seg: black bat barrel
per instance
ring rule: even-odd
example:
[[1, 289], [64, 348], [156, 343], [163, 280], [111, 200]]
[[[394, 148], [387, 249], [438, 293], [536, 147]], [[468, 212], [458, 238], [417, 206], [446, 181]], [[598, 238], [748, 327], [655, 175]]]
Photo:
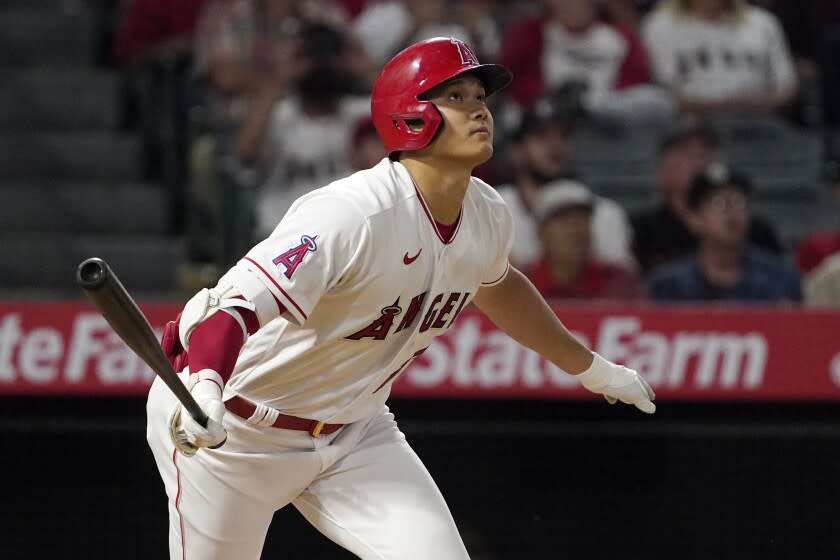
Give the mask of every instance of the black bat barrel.
[[208, 418], [173, 370], [169, 361], [163, 352], [151, 326], [145, 316], [128, 293], [114, 272], [103, 259], [96, 257], [85, 259], [78, 267], [76, 277], [78, 283], [121, 339], [154, 370], [157, 375], [162, 378], [192, 417], [206, 428]]

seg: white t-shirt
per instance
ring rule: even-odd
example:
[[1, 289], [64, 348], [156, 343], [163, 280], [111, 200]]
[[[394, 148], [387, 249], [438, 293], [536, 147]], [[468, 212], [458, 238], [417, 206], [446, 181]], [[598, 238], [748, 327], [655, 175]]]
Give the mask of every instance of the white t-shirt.
[[[632, 230], [626, 211], [614, 201], [597, 196], [592, 218], [593, 250], [595, 257], [603, 262], [625, 266], [635, 269], [637, 266], [631, 250]], [[517, 266], [525, 268], [536, 262], [542, 255], [541, 243], [539, 239], [537, 224], [532, 213], [525, 205], [515, 185], [509, 184], [498, 187], [498, 191], [507, 205], [513, 217], [514, 239], [510, 258]]]
[[262, 148], [261, 167], [266, 178], [262, 185], [257, 206], [257, 227], [260, 235], [266, 235], [272, 230], [294, 201], [304, 194], [350, 173], [349, 153], [354, 127], [360, 118], [370, 115], [370, 99], [365, 96], [349, 96], [342, 99], [335, 114], [317, 118], [308, 117], [302, 110], [298, 98], [290, 97], [278, 102], [271, 114], [271, 119]]
[[582, 33], [571, 33], [562, 25], [552, 23], [545, 25], [545, 44], [542, 57], [542, 67], [544, 79], [549, 89], [553, 89], [569, 81], [578, 81], [588, 84], [587, 96], [601, 98], [613, 90], [622, 64], [627, 54], [628, 46], [625, 39], [613, 28], [604, 24], [595, 24]]
[[[224, 393], [227, 399], [234, 394], [293, 415], [336, 423], [355, 422], [379, 411], [388, 397], [393, 379], [437, 336], [445, 332], [481, 286], [500, 282], [509, 270], [508, 257], [512, 241], [512, 219], [502, 199], [492, 187], [472, 177], [453, 238], [444, 242], [420, 193], [403, 165], [385, 159], [374, 167], [314, 191], [297, 200], [269, 238], [258, 244], [219, 282], [233, 285], [256, 305], [263, 327], [246, 341]], [[288, 311], [280, 318], [273, 297]]]
[[741, 95], [764, 95], [784, 91], [795, 86], [796, 79], [792, 61], [783, 32], [776, 18], [766, 10], [756, 7], [743, 7], [738, 16], [724, 22], [710, 22], [686, 15], [669, 3], [649, 15], [643, 25], [642, 34], [653, 63], [654, 74], [659, 82], [673, 88], [686, 97], [699, 100], [714, 101]]

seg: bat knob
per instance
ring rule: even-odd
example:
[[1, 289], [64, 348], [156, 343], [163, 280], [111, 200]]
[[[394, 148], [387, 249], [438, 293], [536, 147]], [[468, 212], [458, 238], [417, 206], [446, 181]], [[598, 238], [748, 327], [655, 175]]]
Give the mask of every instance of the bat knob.
[[93, 257], [87, 259], [80, 263], [77, 269], [77, 282], [83, 289], [90, 290], [98, 288], [104, 283], [108, 275], [108, 266], [103, 259], [97, 257]]

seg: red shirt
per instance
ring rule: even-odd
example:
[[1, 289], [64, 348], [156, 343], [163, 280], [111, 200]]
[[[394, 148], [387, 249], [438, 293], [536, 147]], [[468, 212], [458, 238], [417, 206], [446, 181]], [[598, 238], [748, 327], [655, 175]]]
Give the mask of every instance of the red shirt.
[[642, 297], [643, 293], [641, 282], [637, 274], [624, 268], [592, 260], [588, 264], [581, 279], [573, 284], [559, 284], [551, 276], [545, 260], [540, 259], [528, 270], [527, 275], [538, 290], [546, 299], [638, 299]]
[[115, 51], [116, 57], [121, 60], [132, 57], [144, 49], [164, 40], [182, 36], [191, 37], [201, 12], [208, 0], [129, 0], [116, 40]]
[[827, 257], [835, 253], [840, 252], [840, 232], [821, 232], [812, 234], [807, 237], [798, 244], [796, 252], [796, 260], [800, 270], [803, 274], [807, 274], [815, 268]]

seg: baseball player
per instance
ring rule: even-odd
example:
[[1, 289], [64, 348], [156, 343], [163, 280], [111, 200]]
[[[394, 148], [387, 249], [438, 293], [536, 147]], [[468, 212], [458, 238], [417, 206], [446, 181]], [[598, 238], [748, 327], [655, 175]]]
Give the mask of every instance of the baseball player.
[[195, 398], [211, 419], [206, 429], [196, 424], [159, 379], [152, 386], [148, 401], [148, 439], [168, 495], [172, 559], [258, 559], [273, 512], [291, 503], [323, 534], [361, 558], [464, 560], [469, 556], [440, 491], [400, 431], [386, 404], [394, 379], [457, 319], [471, 301], [511, 337], [546, 357], [592, 391], [634, 405], [646, 413], [654, 413], [653, 393], [637, 372], [611, 363], [581, 345], [565, 328], [523, 275], [508, 264], [512, 219], [499, 194], [471, 174], [472, 169], [492, 157], [493, 121], [485, 99], [509, 83], [512, 74], [502, 66], [479, 63], [470, 47], [456, 39], [438, 38], [411, 45], [387, 63], [373, 85], [371, 116], [390, 156], [374, 166], [298, 198], [274, 231], [227, 272], [213, 289], [201, 291], [188, 301], [177, 320], [167, 325], [162, 345]]

